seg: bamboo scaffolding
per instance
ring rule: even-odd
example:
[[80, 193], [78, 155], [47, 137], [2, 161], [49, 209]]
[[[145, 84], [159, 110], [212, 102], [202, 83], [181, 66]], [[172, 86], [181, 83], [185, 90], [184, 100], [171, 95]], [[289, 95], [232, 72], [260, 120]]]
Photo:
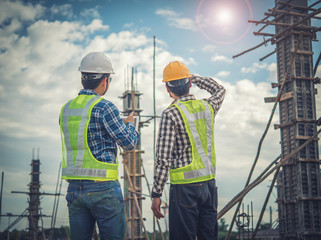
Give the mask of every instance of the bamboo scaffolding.
[[259, 59], [261, 61], [262, 61], [268, 57], [274, 54], [275, 52], [276, 54], [276, 50], [273, 51], [265, 56]]
[[[266, 13], [267, 16], [261, 21], [248, 21], [257, 24], [265, 24], [258, 32], [254, 32], [254, 35], [270, 36], [270, 38], [255, 46], [232, 57], [234, 58], [251, 51], [269, 42], [273, 44], [283, 41], [290, 35], [296, 34], [300, 35], [300, 39], [297, 44], [294, 51], [293, 51], [290, 65], [283, 79], [279, 85], [280, 89], [273, 108], [270, 118], [271, 119], [276, 106], [280, 99], [285, 82], [287, 82], [288, 75], [293, 64], [294, 58], [297, 52], [301, 54], [311, 54], [309, 53], [298, 50], [298, 46], [302, 43], [302, 35], [310, 35], [312, 40], [316, 40], [316, 32], [321, 30], [321, 28], [300, 25], [310, 18], [321, 19], [321, 18], [314, 16], [321, 12], [321, 8], [317, 9], [311, 7], [321, 2], [320, 0], [309, 7], [304, 7], [288, 3], [292, 0], [285, 2], [276, 1], [276, 4], [280, 4], [279, 6], [268, 10], [273, 13]], [[320, 130], [311, 137], [305, 137], [306, 142], [295, 150], [295, 151], [288, 155], [283, 159], [273, 168], [266, 173], [262, 174], [251, 183], [249, 184], [226, 205], [218, 214], [218, 218], [222, 217], [223, 215], [237, 203], [239, 203], [236, 210], [236, 214], [244, 196], [252, 189], [263, 181], [276, 170], [277, 172], [275, 175], [261, 213], [260, 218], [254, 233], [252, 239], [256, 236], [257, 230], [266, 207], [267, 202], [269, 198], [281, 166], [286, 165], [289, 159], [290, 159], [302, 149], [308, 145], [311, 141], [315, 141], [321, 130]], [[289, 15], [303, 17], [299, 21], [292, 24], [282, 23], [276, 21], [285, 15]], [[260, 33], [264, 28], [272, 25], [286, 27], [286, 28], [276, 34], [266, 33]], [[289, 12], [290, 9], [297, 9], [309, 11], [314, 11], [309, 14], [296, 13]], [[233, 223], [234, 223], [235, 215], [231, 223], [229, 231], [226, 239], [229, 239]], [[275, 53], [277, 51], [274, 51], [259, 60], [262, 60]], [[275, 16], [274, 21], [266, 21], [270, 16]], [[259, 155], [261, 140], [265, 137], [264, 133], [259, 144], [257, 156]], [[286, 11], [280, 9], [283, 7], [290, 7]], [[317, 125], [320, 125], [321, 118], [319, 118]], [[256, 164], [254, 161], [251, 171]], [[297, 31], [300, 29], [305, 31]], [[314, 74], [316, 70], [315, 66], [314, 70]], [[268, 125], [266, 129], [268, 129]]]
[[[274, 18], [275, 21], [282, 17], [283, 15], [284, 14], [280, 15], [279, 15]], [[258, 32], [261, 32], [264, 28], [268, 26], [269, 25], [267, 25], [263, 26], [260, 30], [259, 28]], [[263, 21], [269, 18], [271, 16], [268, 16], [264, 18], [261, 20]], [[293, 0], [289, 0], [287, 1], [288, 3], [292, 1]], [[289, 10], [292, 9], [291, 7]]]
[[[295, 57], [297, 51], [299, 47], [302, 42], [302, 36], [301, 34], [299, 40], [297, 43], [293, 54], [289, 65], [286, 73], [283, 79], [283, 81], [278, 93], [277, 97], [271, 112], [270, 117], [267, 124], [263, 134], [259, 142], [257, 153], [251, 169], [245, 185], [246, 188], [250, 182], [253, 173], [259, 157], [261, 148], [265, 137], [271, 124], [277, 105], [281, 97], [284, 86], [289, 74], [290, 74], [291, 70]], [[227, 240], [228, 240], [232, 231], [232, 230], [236, 216], [242, 202], [243, 198], [240, 198], [239, 204], [238, 205], [234, 213], [233, 218], [230, 225], [229, 231], [226, 237]]]
[[271, 38], [266, 40], [259, 44], [234, 56], [232, 57], [234, 58], [238, 57], [246, 53], [254, 50], [261, 46], [266, 44], [271, 41], [275, 39], [273, 38], [277, 38], [283, 35], [288, 31], [291, 30], [296, 27], [301, 23], [306, 20], [320, 13], [321, 12], [321, 8], [307, 15], [299, 21], [295, 23], [294, 23], [290, 26], [283, 30], [283, 31], [276, 34], [272, 37]]
[[[261, 21], [249, 20], [250, 23], [265, 24], [279, 26], [291, 27], [294, 24], [282, 23], [283, 22], [267, 21], [263, 22]], [[319, 28], [311, 26], [305, 26], [299, 25], [295, 28], [299, 29], [312, 30], [316, 31]], [[273, 36], [276, 34], [271, 35]]]
[[[146, 239], [149, 240], [149, 235], [148, 237], [147, 231], [145, 227], [141, 212], [141, 211], [137, 198], [136, 194], [133, 194], [133, 198], [137, 209], [138, 209], [138, 212], [140, 219], [141, 222], [143, 227]], [[128, 169], [127, 164], [124, 164], [124, 168], [127, 175], [128, 176], [129, 176], [129, 172]], [[132, 189], [133, 187], [134, 189], [134, 185], [130, 178], [131, 177], [128, 177], [128, 181]], [[132, 219], [134, 219], [133, 216]]]
[[242, 199], [243, 199], [245, 195], [249, 192], [256, 186], [262, 182], [270, 175], [276, 170], [278, 169], [285, 164], [288, 160], [294, 156], [302, 149], [307, 146], [310, 142], [315, 140], [319, 134], [320, 134], [321, 130], [320, 128], [318, 131], [303, 144], [290, 154], [288, 155], [283, 159], [274, 167], [269, 171], [262, 177], [261, 178], [257, 178], [250, 184], [246, 187], [233, 198], [218, 214], [218, 219], [220, 218], [228, 211], [238, 202]]
[[264, 203], [262, 208], [261, 211], [258, 221], [256, 225], [256, 227], [252, 235], [252, 239], [255, 239], [255, 237], [261, 224], [261, 222], [269, 200], [274, 186], [278, 176], [280, 169], [281, 168], [278, 168], [275, 173], [270, 187]]
[[[268, 9], [268, 11], [278, 13], [283, 13], [288, 15], [299, 16], [304, 17], [307, 15], [305, 14], [294, 12], [289, 11], [276, 9]], [[321, 19], [321, 17], [314, 16], [311, 18], [320, 19]], [[271, 14], [271, 16], [274, 16], [274, 14]]]
[[318, 1], [317, 2], [313, 4], [309, 7], [305, 7], [294, 4], [288, 3], [292, 1], [288, 1], [287, 3], [281, 1], [277, 1], [277, 4], [280, 4], [285, 6], [292, 7], [294, 9], [307, 10], [312, 11], [316, 11], [317, 9], [310, 7], [313, 5], [313, 6], [321, 2], [320, 0]]
[[268, 36], [272, 37], [276, 34], [268, 33], [254, 32], [252, 33], [256, 36], [257, 35]]
[[320, 3], [321, 1], [318, 1], [310, 5], [310, 8]]

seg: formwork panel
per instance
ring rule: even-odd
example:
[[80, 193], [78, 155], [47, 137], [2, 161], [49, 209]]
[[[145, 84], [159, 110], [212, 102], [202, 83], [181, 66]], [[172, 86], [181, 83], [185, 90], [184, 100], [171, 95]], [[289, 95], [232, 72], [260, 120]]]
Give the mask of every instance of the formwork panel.
[[[129, 172], [129, 176], [124, 171], [124, 189], [125, 209], [127, 221], [127, 234], [126, 239], [144, 239], [142, 232], [142, 225], [141, 221], [142, 209], [142, 202], [141, 191], [142, 193], [141, 184], [141, 151], [136, 149], [131, 151], [125, 152], [123, 155], [124, 163], [127, 167]], [[138, 204], [138, 208], [134, 197], [135, 194], [137, 199]], [[129, 185], [129, 178], [131, 182], [133, 185]]]
[[[282, 157], [285, 157], [307, 141], [309, 137], [313, 136], [316, 131], [316, 114], [315, 97], [313, 77], [313, 57], [311, 38], [308, 31], [295, 28], [288, 32], [288, 37], [277, 42], [277, 59], [278, 83], [282, 84], [289, 68], [295, 49], [300, 39], [298, 32], [305, 31], [300, 44], [284, 86], [283, 93], [292, 92], [294, 97], [279, 103], [280, 121], [281, 126], [280, 130]], [[280, 229], [280, 235], [282, 239], [321, 239], [321, 200], [320, 169], [318, 143], [317, 139], [310, 142], [307, 146], [302, 149], [289, 161], [283, 167], [278, 178], [278, 197]], [[302, 16], [295, 14], [283, 14], [279, 17], [277, 13], [278, 21], [291, 24], [302, 20]], [[280, 1], [302, 6], [308, 6], [307, 0], [295, 0], [291, 1], [283, 0], [276, 0], [276, 7], [283, 6]], [[286, 6], [284, 9], [297, 13], [308, 14], [307, 9]], [[281, 26], [276, 26], [276, 33], [283, 31], [287, 27]], [[299, 24], [302, 26], [311, 26], [309, 19]]]

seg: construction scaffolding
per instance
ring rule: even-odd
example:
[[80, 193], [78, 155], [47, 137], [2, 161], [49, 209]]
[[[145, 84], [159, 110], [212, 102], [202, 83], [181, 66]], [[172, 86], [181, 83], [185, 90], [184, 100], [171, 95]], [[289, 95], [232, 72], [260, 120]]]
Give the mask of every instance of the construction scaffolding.
[[[29, 196], [28, 201], [28, 208], [25, 209], [23, 213], [19, 215], [7, 214], [9, 218], [10, 217], [18, 217], [2, 232], [9, 232], [12, 227], [25, 217], [29, 218], [28, 219], [28, 235], [27, 240], [47, 239], [43, 230], [43, 226], [39, 226], [39, 219], [43, 224], [42, 217], [53, 217], [42, 214], [40, 205], [41, 201], [40, 200], [40, 196], [44, 195], [48, 195], [58, 197], [62, 194], [56, 192], [55, 194], [50, 193], [40, 192], [41, 185], [40, 178], [40, 174], [41, 174], [40, 170], [39, 149], [37, 149], [37, 156], [35, 156], [35, 149], [33, 149], [32, 159], [31, 164], [31, 180], [28, 185], [29, 189], [29, 192], [15, 191], [11, 191], [11, 193], [26, 194]], [[52, 223], [52, 229], [54, 226]]]
[[39, 190], [40, 188], [40, 161], [39, 159], [37, 160], [32, 160], [31, 167], [32, 168], [31, 175], [31, 181], [29, 185], [29, 213], [28, 217], [29, 227], [29, 238], [32, 239], [37, 239], [38, 231], [38, 224], [40, 216], [39, 214], [40, 206], [40, 198], [39, 200], [40, 194]]
[[[275, 25], [277, 38], [276, 43], [278, 82], [279, 86], [286, 80], [282, 93], [284, 97], [279, 103], [280, 119], [281, 147], [283, 157], [294, 151], [299, 146], [305, 143], [308, 138], [314, 135], [316, 131], [316, 115], [314, 77], [313, 72], [313, 60], [312, 41], [316, 36], [314, 31], [315, 27], [311, 27], [311, 20], [309, 16], [309, 10], [315, 12], [316, 9], [308, 8], [308, 0], [295, 0], [291, 1], [276, 1], [276, 8], [271, 12], [280, 24]], [[320, 169], [318, 146], [318, 138], [316, 138], [287, 162], [283, 167], [279, 174], [277, 182], [278, 191], [279, 221], [280, 239], [321, 239], [321, 202]], [[283, 77], [286, 75], [296, 44], [300, 44], [294, 57], [294, 62], [286, 79]], [[288, 31], [287, 28], [297, 23], [297, 26]]]
[[[277, 63], [278, 83], [272, 83], [272, 88], [278, 88], [278, 97], [266, 98], [265, 102], [275, 102], [268, 124], [260, 141], [256, 157], [244, 190], [237, 195], [219, 214], [219, 218], [238, 201], [238, 210], [244, 196], [249, 191], [261, 182], [274, 171], [276, 172], [267, 197], [267, 201], [275, 181], [277, 181], [278, 197], [279, 229], [280, 239], [321, 239], [321, 183], [320, 164], [318, 146], [318, 137], [317, 125], [321, 125], [321, 118], [316, 121], [315, 84], [320, 83], [320, 79], [315, 77], [316, 70], [320, 62], [320, 54], [313, 69], [313, 56], [312, 41], [316, 41], [316, 34], [321, 28], [311, 26], [311, 18], [320, 19], [317, 15], [321, 12], [321, 8], [315, 8], [321, 1], [317, 1], [309, 6], [307, 0], [276, 0], [274, 8], [265, 13], [266, 17], [260, 21], [248, 21], [257, 24], [263, 24], [262, 28], [253, 34], [266, 37], [263, 42], [233, 57], [234, 58], [253, 50], [270, 42], [276, 45], [276, 49], [261, 59], [261, 61], [277, 52]], [[249, 183], [260, 153], [262, 143], [270, 125], [277, 104], [279, 104], [280, 124], [275, 125], [275, 129], [280, 129], [281, 139], [281, 155], [273, 163], [275, 167], [270, 166], [252, 183]], [[275, 34], [270, 32], [266, 33], [261, 31], [268, 26], [275, 26]], [[254, 239], [267, 202], [265, 201], [256, 229], [253, 234]], [[230, 228], [230, 233], [235, 219], [235, 212]]]
[[[126, 239], [148, 239], [148, 235], [144, 237], [142, 229], [144, 228], [144, 220], [142, 217], [142, 201], [144, 198], [142, 195], [142, 175], [141, 171], [142, 167], [142, 162], [141, 155], [144, 151], [141, 151], [141, 143], [140, 138], [135, 148], [132, 150], [122, 153], [124, 169], [124, 197], [126, 217], [127, 224]], [[134, 83], [134, 68], [132, 68], [131, 77], [131, 89], [126, 89], [121, 97], [123, 100], [123, 115], [128, 116], [131, 112], [135, 111], [135, 118], [137, 130], [140, 134], [139, 117], [141, 111], [139, 103], [139, 98], [142, 94], [135, 90]], [[125, 86], [128, 87], [126, 83], [125, 82]], [[145, 236], [147, 233], [145, 229]]]
[[[31, 180], [29, 185], [29, 192], [12, 191], [12, 193], [19, 193], [28, 194], [29, 196], [28, 202], [29, 206], [26, 210], [28, 210], [28, 214], [23, 215], [28, 217], [28, 221], [29, 226], [28, 229], [28, 239], [32, 240], [33, 239], [43, 239], [42, 237], [38, 236], [39, 232], [39, 219], [45, 215], [41, 215], [40, 200], [40, 195], [43, 194], [39, 191], [41, 186], [40, 179], [40, 167], [39, 152], [39, 148], [38, 151], [37, 158], [35, 158], [35, 154], [33, 149], [33, 157], [31, 163]], [[8, 230], [10, 229], [8, 226]]]

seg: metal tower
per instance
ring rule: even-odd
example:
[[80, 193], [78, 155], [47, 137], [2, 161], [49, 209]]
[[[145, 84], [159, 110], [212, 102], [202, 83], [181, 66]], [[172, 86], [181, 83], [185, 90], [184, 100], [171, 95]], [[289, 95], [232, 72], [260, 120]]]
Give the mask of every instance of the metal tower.
[[[142, 196], [142, 175], [141, 171], [142, 167], [141, 150], [141, 143], [140, 138], [134, 150], [127, 151], [122, 154], [123, 158], [124, 170], [124, 194], [125, 208], [127, 224], [126, 239], [147, 239], [143, 235], [143, 231], [144, 225], [142, 215], [142, 200], [144, 199]], [[140, 133], [139, 120], [141, 109], [140, 111], [139, 99], [140, 95], [143, 95], [139, 91], [135, 90], [134, 83], [134, 68], [132, 68], [131, 86], [131, 90], [126, 90], [123, 94], [121, 98], [123, 99], [123, 113], [126, 117], [133, 111], [135, 112], [136, 120], [137, 131]], [[147, 234], [146, 230], [144, 234]]]
[[[282, 1], [276, 0], [276, 5], [275, 9], [272, 13], [279, 24], [276, 25], [276, 35], [280, 34], [276, 39], [277, 67], [279, 89], [284, 80], [285, 82], [281, 99], [279, 103], [280, 124], [282, 159], [301, 145], [316, 132], [316, 121], [315, 90], [314, 85], [312, 40], [315, 36], [312, 31], [311, 22], [308, 11], [313, 9], [308, 7], [308, 0], [302, 0]], [[278, 194], [280, 239], [321, 239], [321, 202], [320, 169], [318, 146], [318, 138], [316, 138], [285, 164], [279, 175], [278, 182]], [[298, 25], [286, 32], [288, 27], [296, 24]], [[286, 76], [288, 69], [290, 70], [287, 77]], [[291, 60], [294, 63], [290, 66]], [[294, 51], [298, 45], [296, 53]]]

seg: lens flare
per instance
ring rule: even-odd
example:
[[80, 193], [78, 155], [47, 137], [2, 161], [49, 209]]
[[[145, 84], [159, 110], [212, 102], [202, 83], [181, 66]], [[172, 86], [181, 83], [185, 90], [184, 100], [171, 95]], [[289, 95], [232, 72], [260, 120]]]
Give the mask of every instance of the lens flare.
[[197, 10], [196, 19], [197, 26], [200, 31], [206, 38], [215, 43], [220, 44], [226, 45], [235, 43], [239, 41], [247, 34], [252, 24], [247, 21], [253, 18], [252, 8], [248, 0], [215, 0], [217, 1], [209, 0], [200, 0]]
[[226, 8], [222, 8], [218, 10], [216, 14], [216, 18], [219, 23], [223, 24], [227, 24], [227, 25], [231, 23], [232, 23], [233, 19], [233, 15], [232, 11]]

